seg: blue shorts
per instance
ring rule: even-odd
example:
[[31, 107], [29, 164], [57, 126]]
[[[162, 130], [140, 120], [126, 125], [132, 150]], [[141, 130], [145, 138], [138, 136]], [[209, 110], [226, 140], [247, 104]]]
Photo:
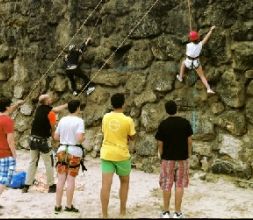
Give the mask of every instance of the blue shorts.
[[16, 159], [10, 156], [11, 157], [0, 158], [0, 184], [5, 185], [7, 185], [11, 183], [12, 177], [13, 177], [16, 166]]

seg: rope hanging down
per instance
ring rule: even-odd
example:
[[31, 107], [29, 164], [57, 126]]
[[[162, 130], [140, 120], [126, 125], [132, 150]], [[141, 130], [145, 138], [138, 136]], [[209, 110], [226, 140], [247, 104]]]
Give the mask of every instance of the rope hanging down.
[[[61, 56], [64, 52], [67, 47], [71, 44], [73, 40], [83, 27], [89, 19], [101, 4], [103, 1], [104, 0], [100, 0], [100, 1], [93, 10], [88, 16], [76, 32], [66, 45], [64, 47], [62, 50], [51, 64], [44, 74], [43, 74], [31, 89], [27, 96], [24, 98], [24, 102], [26, 102], [28, 98], [37, 87], [40, 83], [47, 75], [56, 62]], [[14, 116], [13, 115], [14, 119], [17, 115], [17, 110], [15, 110], [15, 115], [13, 112]], [[99, 18], [98, 18], [96, 23], [95, 26], [97, 25]], [[93, 33], [94, 29], [92, 32]]]
[[120, 44], [109, 57], [100, 68], [94, 75], [81, 91], [78, 95], [79, 97], [82, 94], [89, 85], [93, 79], [95, 79], [99, 72], [101, 72], [101, 71], [105, 66], [111, 59], [120, 48], [125, 42], [128, 38], [139, 25], [143, 20], [149, 13], [152, 9], [159, 1], [160, 0], [156, 0], [147, 11], [137, 23], [134, 27], [134, 28], [131, 29], [129, 33]]
[[[193, 106], [192, 117], [192, 125], [193, 133], [196, 133], [197, 129], [197, 118], [196, 107], [195, 103], [194, 98], [195, 97], [197, 92], [196, 93], [196, 89], [195, 87], [193, 88], [192, 97], [193, 104], [192, 108]], [[187, 0], [188, 6], [188, 10], [189, 26], [189, 31], [192, 31], [192, 16], [190, 0]], [[195, 72], [195, 70], [190, 70], [190, 79], [192, 82], [196, 82], [197, 78], [197, 76]]]
[[191, 32], [192, 30], [192, 18], [191, 9], [190, 0], [188, 0], [188, 7], [189, 21], [189, 26]]

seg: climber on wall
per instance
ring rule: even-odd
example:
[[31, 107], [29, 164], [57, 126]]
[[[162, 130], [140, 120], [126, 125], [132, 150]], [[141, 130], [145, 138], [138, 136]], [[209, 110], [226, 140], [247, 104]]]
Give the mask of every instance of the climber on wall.
[[185, 70], [185, 68], [190, 69], [195, 69], [202, 82], [205, 86], [207, 90], [207, 93], [213, 94], [215, 93], [210, 87], [204, 74], [201, 64], [199, 60], [199, 56], [201, 52], [203, 45], [205, 45], [210, 37], [212, 32], [215, 27], [216, 26], [212, 26], [209, 31], [204, 38], [200, 42], [198, 32], [194, 31], [190, 31], [189, 35], [189, 39], [191, 42], [186, 45], [186, 58], [181, 64], [180, 70], [180, 74], [176, 76], [179, 81], [181, 82], [183, 81], [183, 77]]
[[[85, 50], [86, 50], [91, 39], [90, 37], [79, 47], [81, 48], [77, 48], [75, 44], [74, 46], [73, 44], [69, 46], [69, 50], [67, 55], [65, 55], [64, 60], [66, 69], [66, 73], [71, 83], [71, 87], [73, 91], [73, 95], [75, 96], [78, 95], [79, 90], [78, 92], [77, 88], [75, 78], [78, 77], [82, 79], [84, 84], [83, 88], [87, 89], [86, 90], [86, 94], [88, 95], [94, 91], [95, 89], [96, 88], [92, 85], [91, 84], [89, 78], [84, 74], [82, 72], [79, 67], [82, 55]], [[85, 88], [85, 87], [88, 83], [89, 85], [89, 87]]]

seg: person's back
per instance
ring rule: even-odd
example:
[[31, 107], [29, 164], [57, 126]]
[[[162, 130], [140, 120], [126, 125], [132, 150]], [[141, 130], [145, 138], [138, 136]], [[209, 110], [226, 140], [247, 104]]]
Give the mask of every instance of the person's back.
[[184, 160], [188, 158], [188, 138], [192, 131], [191, 130], [191, 126], [188, 120], [178, 116], [170, 116], [162, 122], [161, 123], [159, 128], [159, 132], [163, 135], [163, 142], [164, 144], [163, 153], [161, 156], [162, 159], [169, 160]]
[[33, 122], [32, 123], [31, 135], [36, 135], [38, 136], [47, 138], [50, 137], [51, 133], [51, 126], [48, 117], [49, 112], [52, 110], [52, 107], [48, 105], [39, 105], [36, 110]]
[[76, 139], [76, 133], [81, 132], [83, 132], [83, 129], [80, 128], [80, 124], [81, 125], [84, 123], [82, 119], [81, 118], [76, 116], [69, 115], [62, 118], [59, 123], [59, 127], [61, 128], [59, 132], [60, 132], [60, 143], [65, 144], [74, 145], [78, 144], [78, 141]]
[[197, 43], [193, 42], [191, 42], [186, 45], [186, 55], [191, 58], [195, 58], [199, 57], [200, 53], [201, 53], [202, 47], [203, 45], [201, 41]]
[[115, 161], [125, 160], [129, 158], [130, 156], [128, 148], [128, 135], [131, 134], [131, 118], [126, 116], [124, 113], [112, 112], [110, 112], [105, 115], [103, 119], [103, 124], [102, 129], [104, 136], [104, 137], [101, 150], [101, 158], [107, 159]]
[[67, 66], [67, 68], [74, 65], [78, 66], [79, 62], [79, 58], [82, 53], [78, 50], [74, 49], [70, 51], [69, 52], [69, 53], [66, 60]]
[[6, 136], [7, 138], [7, 133], [12, 132], [13, 132], [13, 123], [14, 123], [11, 118], [7, 115], [1, 115], [0, 118], [0, 158], [2, 158], [7, 157], [12, 155], [11, 150], [9, 147], [9, 146]]

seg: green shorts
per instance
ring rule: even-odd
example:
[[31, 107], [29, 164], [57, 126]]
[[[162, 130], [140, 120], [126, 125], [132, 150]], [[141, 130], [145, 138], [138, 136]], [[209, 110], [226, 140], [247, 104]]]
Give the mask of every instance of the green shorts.
[[122, 161], [113, 161], [105, 160], [101, 159], [101, 165], [102, 173], [115, 173], [120, 176], [128, 176], [130, 174], [131, 170], [131, 161], [130, 159]]

